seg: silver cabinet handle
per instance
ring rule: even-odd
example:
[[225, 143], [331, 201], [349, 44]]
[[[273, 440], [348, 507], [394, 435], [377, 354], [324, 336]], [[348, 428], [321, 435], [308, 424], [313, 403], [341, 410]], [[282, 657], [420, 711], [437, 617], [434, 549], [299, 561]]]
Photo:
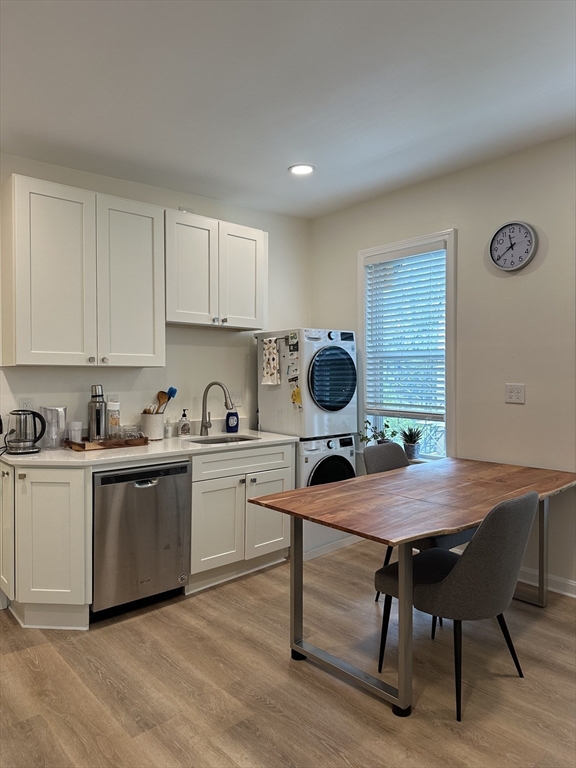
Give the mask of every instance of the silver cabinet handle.
[[102, 357], [102, 363], [107, 364], [109, 363], [109, 358], [107, 357]]
[[27, 476], [26, 473], [19, 473], [17, 478], [21, 480], [26, 479]]
[[251, 477], [250, 482], [254, 484], [257, 483], [257, 478], [252, 478]]
[[219, 322], [219, 318], [214, 316], [212, 320], [213, 324], [217, 324]]
[[244, 484], [246, 483], [246, 479], [244, 478], [240, 478], [239, 481], [240, 484]]
[[221, 323], [223, 324], [228, 322], [228, 318], [222, 318]]
[[92, 364], [94, 364], [96, 362], [96, 358], [94, 356], [90, 356], [88, 359], [88, 362]]

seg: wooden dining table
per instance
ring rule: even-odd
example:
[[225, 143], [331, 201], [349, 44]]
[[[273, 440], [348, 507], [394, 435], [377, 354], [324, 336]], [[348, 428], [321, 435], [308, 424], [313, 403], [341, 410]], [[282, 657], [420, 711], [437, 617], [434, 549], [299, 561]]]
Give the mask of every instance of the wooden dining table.
[[[299, 660], [309, 659], [337, 673], [347, 681], [363, 688], [391, 703], [395, 715], [404, 716], [411, 714], [412, 694], [412, 542], [423, 537], [457, 532], [478, 526], [493, 507], [505, 500], [533, 491], [539, 493], [539, 512], [535, 523], [538, 535], [538, 585], [532, 588], [519, 584], [515, 597], [542, 606], [546, 606], [547, 590], [548, 513], [550, 497], [576, 485], [576, 473], [465, 459], [446, 458], [334, 483], [299, 489], [252, 499], [252, 503], [291, 515], [290, 642], [292, 658]], [[303, 636], [303, 519], [398, 548], [399, 574], [398, 623], [398, 688], [307, 642]]]

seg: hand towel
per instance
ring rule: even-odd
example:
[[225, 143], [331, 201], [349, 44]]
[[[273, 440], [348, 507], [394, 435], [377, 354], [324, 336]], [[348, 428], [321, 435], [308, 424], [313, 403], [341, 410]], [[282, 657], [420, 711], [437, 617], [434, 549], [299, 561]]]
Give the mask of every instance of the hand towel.
[[263, 339], [263, 356], [262, 385], [280, 385], [280, 375], [279, 352], [277, 342], [275, 338]]

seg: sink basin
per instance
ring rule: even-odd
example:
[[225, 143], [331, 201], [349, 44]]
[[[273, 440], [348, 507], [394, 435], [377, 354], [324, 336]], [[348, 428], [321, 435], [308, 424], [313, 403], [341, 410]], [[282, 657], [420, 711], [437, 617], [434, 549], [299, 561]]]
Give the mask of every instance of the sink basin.
[[224, 436], [205, 436], [188, 438], [189, 442], [204, 444], [228, 444], [248, 441], [259, 440], [259, 437], [240, 435], [228, 435]]

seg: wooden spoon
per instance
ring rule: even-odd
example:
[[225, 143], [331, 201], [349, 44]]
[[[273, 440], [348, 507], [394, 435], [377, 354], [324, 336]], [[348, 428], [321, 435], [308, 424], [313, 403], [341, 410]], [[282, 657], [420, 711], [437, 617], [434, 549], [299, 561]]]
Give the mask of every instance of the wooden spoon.
[[159, 391], [157, 395], [158, 402], [159, 404], [158, 408], [156, 412], [158, 413], [161, 412], [162, 407], [168, 402], [170, 398], [166, 391]]

